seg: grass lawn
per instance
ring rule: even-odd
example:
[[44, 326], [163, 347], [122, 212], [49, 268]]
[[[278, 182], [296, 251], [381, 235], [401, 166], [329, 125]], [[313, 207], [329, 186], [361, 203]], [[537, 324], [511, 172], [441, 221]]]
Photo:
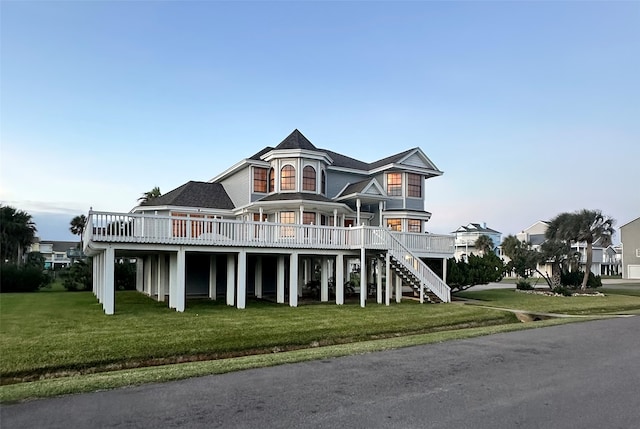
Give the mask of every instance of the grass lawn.
[[351, 342], [429, 332], [445, 329], [516, 322], [515, 316], [504, 312], [454, 304], [424, 305], [409, 301], [387, 307], [372, 303], [363, 309], [356, 305], [337, 306], [333, 304], [307, 305], [296, 308], [264, 302], [249, 302], [245, 311], [207, 300], [188, 301], [186, 313], [178, 313], [137, 292], [117, 292], [116, 297], [116, 315], [106, 317], [93, 294], [86, 292], [39, 292], [29, 294], [0, 294], [0, 376], [4, 384], [37, 376], [58, 376], [78, 372], [100, 371], [194, 360], [211, 359]]
[[468, 291], [457, 293], [456, 296], [481, 301], [483, 305], [537, 312], [592, 315], [632, 311], [640, 309], [640, 293], [634, 290], [612, 289], [604, 289], [600, 290], [607, 296], [585, 296], [567, 297], [546, 296], [515, 292], [514, 290], [498, 289], [481, 291]]

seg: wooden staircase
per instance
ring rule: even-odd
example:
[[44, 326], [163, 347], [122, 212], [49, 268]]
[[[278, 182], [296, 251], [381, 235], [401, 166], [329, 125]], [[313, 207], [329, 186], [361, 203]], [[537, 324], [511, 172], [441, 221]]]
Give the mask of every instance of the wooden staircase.
[[[411, 287], [418, 296], [419, 296], [422, 290], [424, 300], [431, 303], [441, 303], [446, 301], [442, 299], [429, 288], [428, 283], [421, 281], [417, 273], [408, 266], [402, 262], [402, 259], [397, 258], [390, 254], [390, 266], [402, 280], [403, 286]], [[385, 254], [383, 253], [378, 256], [383, 260], [385, 259]]]

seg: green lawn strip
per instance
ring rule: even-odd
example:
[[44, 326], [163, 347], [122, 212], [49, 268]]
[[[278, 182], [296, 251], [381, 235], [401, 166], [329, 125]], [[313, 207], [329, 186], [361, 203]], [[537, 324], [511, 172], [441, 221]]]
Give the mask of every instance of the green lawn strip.
[[[640, 287], [636, 289], [616, 288], [611, 288], [601, 289], [600, 291], [605, 294], [625, 295], [630, 296], [636, 296], [640, 297]], [[618, 286], [620, 285], [615, 285]]]
[[285, 352], [246, 356], [242, 357], [140, 368], [41, 380], [31, 382], [0, 386], [0, 402], [6, 403], [35, 398], [40, 398], [118, 388], [148, 383], [163, 382], [213, 374], [219, 374], [248, 369], [367, 353], [474, 337], [519, 330], [550, 326], [579, 321], [590, 320], [586, 319], [555, 319], [526, 324], [516, 323], [403, 336], [345, 344], [311, 348]]
[[454, 304], [424, 305], [411, 301], [389, 306], [369, 304], [363, 309], [356, 304], [339, 306], [333, 304], [309, 305], [291, 308], [286, 305], [250, 301], [244, 311], [220, 303], [204, 300], [188, 301], [186, 313], [179, 313], [137, 292], [117, 292], [116, 297], [116, 315], [106, 317], [92, 293], [49, 292], [42, 293], [0, 295], [0, 375], [5, 383], [77, 373], [111, 370], [188, 361], [213, 359], [322, 345], [342, 344], [392, 336], [431, 332], [438, 330], [515, 322], [514, 316], [504, 312]]
[[[573, 297], [555, 296], [547, 296], [523, 293], [512, 290], [494, 289], [482, 291], [469, 291], [457, 293], [457, 297], [480, 301], [477, 305], [485, 305], [493, 307], [516, 309], [534, 312], [582, 315], [589, 315], [621, 313], [640, 309], [640, 296], [634, 296], [611, 293], [606, 289], [601, 290], [607, 296], [577, 296]], [[474, 305], [474, 301], [468, 304]]]

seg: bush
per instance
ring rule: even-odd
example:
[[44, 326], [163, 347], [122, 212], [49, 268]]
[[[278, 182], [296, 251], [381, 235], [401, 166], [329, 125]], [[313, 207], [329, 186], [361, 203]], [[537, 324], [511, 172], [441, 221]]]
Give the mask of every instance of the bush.
[[524, 280], [521, 280], [516, 283], [516, 289], [521, 290], [533, 290], [534, 288], [528, 281]]
[[0, 268], [0, 292], [33, 292], [50, 283], [50, 277], [40, 267], [28, 266], [19, 266], [11, 264], [3, 264]]
[[127, 259], [124, 260], [116, 261], [114, 268], [114, 276], [115, 286], [116, 290], [136, 290], [136, 264], [131, 262]]
[[60, 277], [62, 280], [63, 286], [69, 291], [92, 291], [92, 264], [81, 261], [77, 261], [67, 268], [63, 269], [60, 273]]
[[568, 288], [564, 286], [558, 286], [554, 288], [553, 287], [552, 291], [557, 294], [559, 294], [565, 296], [572, 296], [573, 291]]
[[[581, 286], [584, 276], [584, 271], [575, 271], [573, 272], [565, 272], [561, 273], [561, 284], [567, 287], [578, 288]], [[597, 276], [590, 272], [589, 277], [587, 283], [587, 288], [597, 288], [602, 286], [601, 276], [597, 275]]]

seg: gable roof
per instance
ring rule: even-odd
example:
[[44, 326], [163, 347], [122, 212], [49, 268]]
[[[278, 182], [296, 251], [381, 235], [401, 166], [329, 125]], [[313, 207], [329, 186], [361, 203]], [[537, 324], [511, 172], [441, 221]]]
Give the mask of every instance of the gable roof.
[[190, 181], [177, 188], [147, 203], [141, 204], [141, 206], [177, 206], [206, 208], [225, 209], [234, 209], [235, 207], [224, 188], [220, 183], [215, 183], [194, 181]]
[[386, 197], [386, 194], [375, 178], [367, 179], [352, 184], [348, 184], [336, 195], [335, 199], [338, 200], [348, 198], [352, 198], [356, 196], [367, 197], [374, 199], [380, 199]]

